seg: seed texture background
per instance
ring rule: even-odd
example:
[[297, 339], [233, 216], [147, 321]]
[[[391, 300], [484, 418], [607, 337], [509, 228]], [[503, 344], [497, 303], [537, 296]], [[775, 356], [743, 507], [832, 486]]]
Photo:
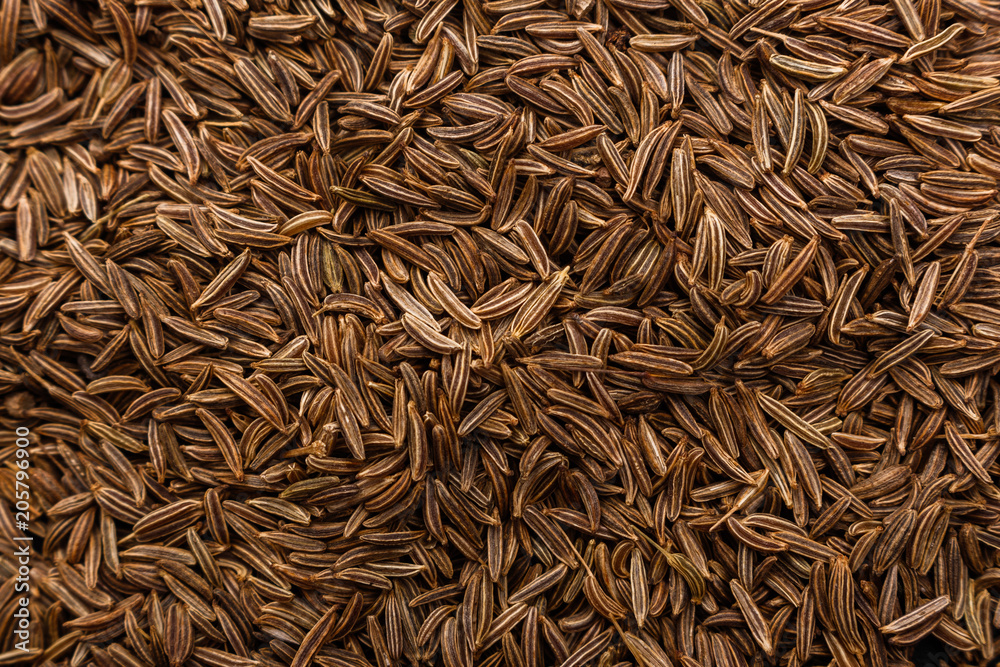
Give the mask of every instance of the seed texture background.
[[[1000, 7], [972, 0], [77, 0], [0, 0], [0, 664], [84, 667], [387, 667], [401, 665], [460, 667], [917, 667], [995, 665], [1000, 614], [1000, 267]], [[31, 651], [14, 648], [15, 520], [16, 428], [30, 428]]]

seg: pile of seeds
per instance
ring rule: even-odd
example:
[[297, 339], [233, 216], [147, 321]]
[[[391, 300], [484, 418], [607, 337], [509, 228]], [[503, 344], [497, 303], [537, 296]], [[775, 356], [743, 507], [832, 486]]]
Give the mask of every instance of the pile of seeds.
[[[365, 0], [1, 0], [0, 5], [0, 496], [0, 664], [154, 667], [623, 666], [658, 667], [986, 665], [998, 655], [1000, 618], [1000, 238], [1000, 12], [995, 3], [956, 0]], [[16, 500], [16, 428], [30, 429], [31, 651], [14, 648]]]

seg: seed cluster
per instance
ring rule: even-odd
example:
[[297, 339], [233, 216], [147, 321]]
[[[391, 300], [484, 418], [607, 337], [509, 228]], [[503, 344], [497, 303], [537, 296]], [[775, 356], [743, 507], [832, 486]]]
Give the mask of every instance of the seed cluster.
[[33, 642], [28, 654], [12, 647], [15, 563], [0, 556], [0, 663], [108, 667], [389, 667], [399, 665], [474, 667], [823, 667], [986, 666], [1000, 654], [1000, 382], [1000, 8], [979, 0], [214, 0], [0, 0], [0, 540], [15, 544], [15, 428], [31, 428]]

